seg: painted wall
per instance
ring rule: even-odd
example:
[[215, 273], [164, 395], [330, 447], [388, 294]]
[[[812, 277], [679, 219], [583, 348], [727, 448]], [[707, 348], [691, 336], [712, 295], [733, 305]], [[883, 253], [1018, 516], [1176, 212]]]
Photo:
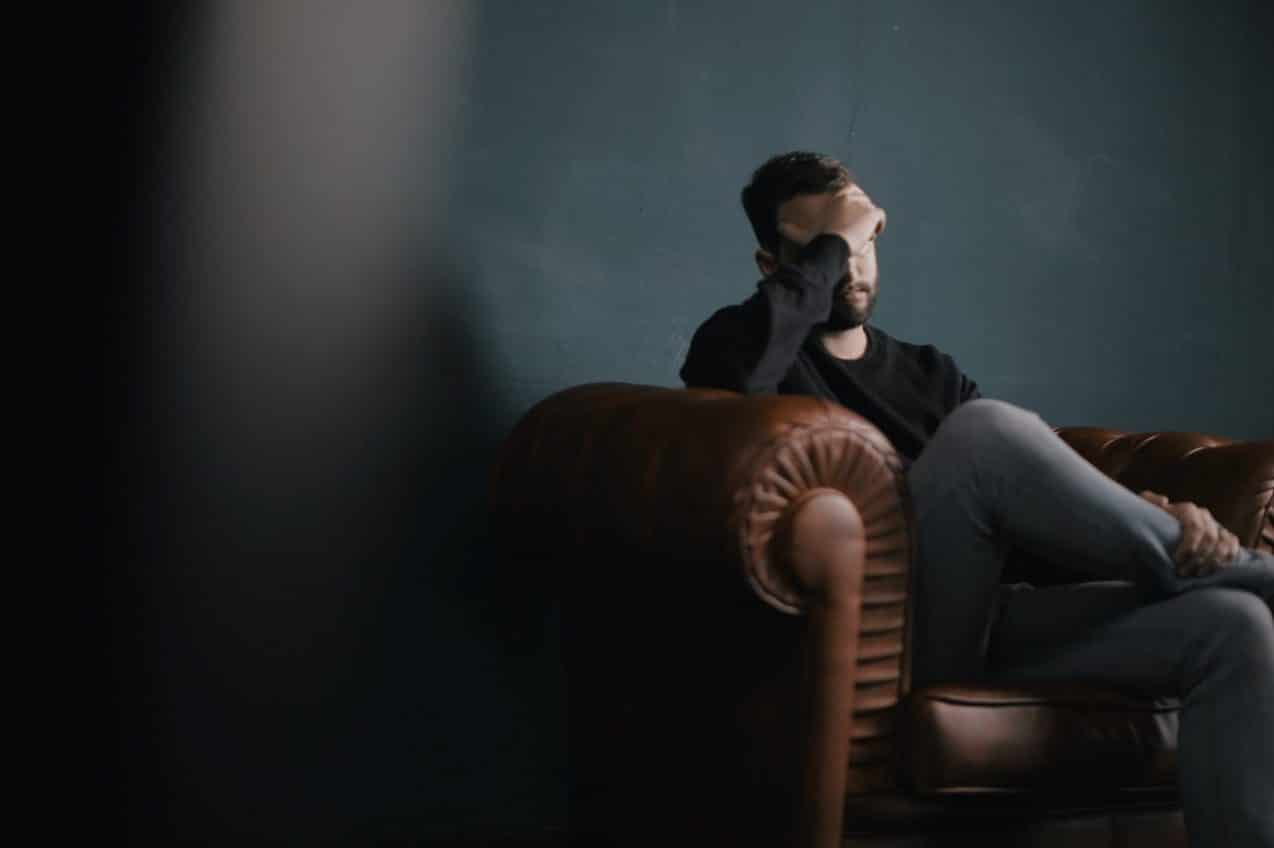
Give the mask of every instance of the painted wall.
[[1051, 423], [1205, 431], [1238, 438], [1274, 438], [1274, 251], [1270, 240], [1274, 113], [1267, 96], [1274, 25], [1268, 3], [1055, 3], [827, 2], [799, 12], [763, 3], [243, 2], [153, 13], [119, 30], [118, 83], [127, 135], [118, 299], [111, 313], [114, 372], [109, 645], [119, 740], [110, 791], [131, 834], [306, 842], [454, 834], [538, 836], [564, 824], [564, 721], [553, 609], [533, 591], [534, 577], [494, 558], [482, 500], [493, 448], [528, 406], [558, 388], [601, 379], [672, 385], [692, 332], [713, 309], [748, 296], [757, 278], [737, 193], [755, 165], [778, 150], [813, 147], [844, 159], [888, 212], [877, 323], [898, 337], [941, 346], [990, 394], [1036, 409]]

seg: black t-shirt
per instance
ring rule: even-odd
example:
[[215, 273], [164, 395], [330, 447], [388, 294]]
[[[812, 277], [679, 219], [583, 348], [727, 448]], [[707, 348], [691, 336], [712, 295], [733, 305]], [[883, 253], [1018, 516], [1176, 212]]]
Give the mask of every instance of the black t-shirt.
[[748, 394], [771, 393], [812, 395], [837, 402], [859, 413], [876, 425], [906, 459], [914, 461], [945, 416], [961, 404], [981, 395], [976, 384], [961, 372], [952, 358], [931, 345], [917, 345], [899, 341], [878, 328], [866, 324], [868, 348], [858, 360], [840, 360], [825, 349], [820, 338], [831, 307], [833, 292], [848, 259], [848, 244], [837, 235], [822, 235], [810, 242], [792, 263], [786, 263], [757, 285], [758, 291], [743, 303], [718, 310], [696, 332], [680, 374], [687, 386], [722, 388]]

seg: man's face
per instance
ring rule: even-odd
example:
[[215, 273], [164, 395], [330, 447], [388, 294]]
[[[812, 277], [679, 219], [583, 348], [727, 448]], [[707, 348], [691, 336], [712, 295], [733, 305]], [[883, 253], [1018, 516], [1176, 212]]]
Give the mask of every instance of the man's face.
[[874, 309], [878, 294], [878, 269], [875, 242], [873, 238], [858, 252], [849, 257], [847, 270], [834, 291], [832, 311], [829, 316], [828, 327], [833, 330], [849, 329], [866, 323]]
[[[848, 329], [862, 325], [870, 318], [878, 296], [878, 267], [874, 235], [857, 252], [850, 254], [844, 274], [833, 293], [833, 305], [828, 322], [828, 328], [834, 330]], [[804, 225], [809, 237], [835, 228], [829, 227], [826, 195], [799, 195], [779, 206], [779, 217], [797, 220]], [[783, 238], [780, 245], [780, 261], [793, 262], [801, 246]], [[871, 201], [857, 185], [851, 187], [847, 203], [871, 205]]]

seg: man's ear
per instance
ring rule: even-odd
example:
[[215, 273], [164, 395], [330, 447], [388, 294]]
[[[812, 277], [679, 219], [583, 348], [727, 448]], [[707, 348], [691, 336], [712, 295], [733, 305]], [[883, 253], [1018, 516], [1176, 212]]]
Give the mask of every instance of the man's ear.
[[757, 266], [763, 276], [767, 277], [774, 273], [777, 268], [779, 263], [776, 257], [768, 251], [763, 248], [758, 248], [754, 255]]

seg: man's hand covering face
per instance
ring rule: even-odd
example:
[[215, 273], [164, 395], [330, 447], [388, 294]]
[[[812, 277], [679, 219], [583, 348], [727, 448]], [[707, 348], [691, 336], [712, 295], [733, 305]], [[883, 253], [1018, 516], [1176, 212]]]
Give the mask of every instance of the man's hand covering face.
[[833, 194], [798, 195], [783, 203], [778, 212], [778, 232], [787, 240], [801, 247], [822, 233], [834, 233], [844, 238], [853, 254], [861, 253], [869, 241], [885, 229], [886, 215], [884, 210], [876, 206], [862, 189], [854, 184]]

